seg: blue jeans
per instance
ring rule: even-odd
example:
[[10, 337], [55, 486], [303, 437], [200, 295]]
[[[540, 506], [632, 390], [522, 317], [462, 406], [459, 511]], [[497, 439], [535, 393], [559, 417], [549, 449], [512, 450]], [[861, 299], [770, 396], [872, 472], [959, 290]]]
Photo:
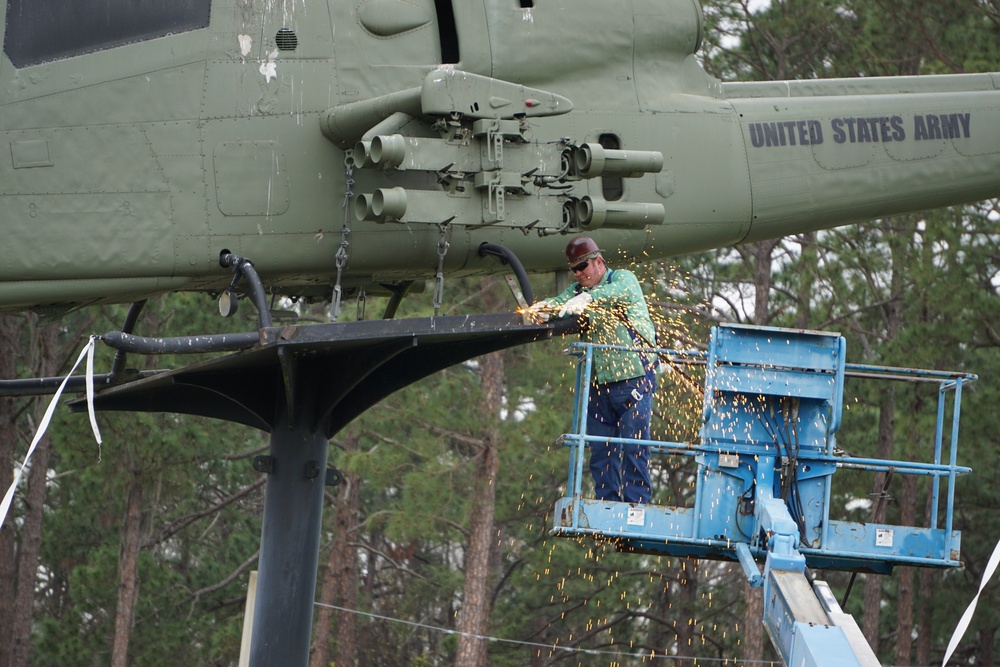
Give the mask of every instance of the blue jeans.
[[[653, 393], [655, 389], [655, 379], [644, 376], [590, 387], [587, 420], [587, 435], [643, 440], [649, 440]], [[637, 503], [648, 503], [651, 496], [651, 485], [648, 471], [649, 453], [647, 446], [633, 443], [619, 443], [591, 441], [590, 469], [594, 480], [596, 499]]]

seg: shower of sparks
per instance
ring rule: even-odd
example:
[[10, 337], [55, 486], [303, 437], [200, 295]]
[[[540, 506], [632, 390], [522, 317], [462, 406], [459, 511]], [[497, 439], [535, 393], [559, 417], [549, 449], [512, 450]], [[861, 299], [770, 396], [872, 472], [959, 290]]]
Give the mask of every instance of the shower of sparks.
[[[606, 665], [632, 664], [641, 653], [641, 662], [659, 663], [661, 658], [687, 656], [692, 664], [715, 664], [711, 645], [719, 641], [740, 646], [737, 616], [716, 605], [717, 591], [743, 583], [733, 564], [655, 555], [639, 555], [616, 552], [614, 541], [580, 537], [547, 541], [547, 564], [533, 574], [538, 586], [552, 588], [547, 596], [552, 607], [545, 634], [555, 656], [559, 647], [574, 645], [586, 650], [621, 652]], [[651, 429], [652, 440], [695, 443], [698, 438], [704, 402], [704, 372], [702, 366], [675, 363], [681, 352], [691, 350], [703, 335], [691, 330], [708, 328], [696, 315], [709, 309], [686, 305], [685, 277], [663, 263], [634, 268], [643, 286], [650, 314], [654, 322], [660, 363]], [[693, 457], [653, 456], [650, 467], [654, 504], [673, 505], [691, 501], [696, 480]], [[544, 515], [545, 526], [532, 526], [528, 529], [548, 530], [553, 500], [568, 493], [564, 482], [546, 498], [533, 498], [536, 519]], [[553, 382], [566, 391], [567, 423], [574, 399], [575, 369], [569, 364], [562, 377]], [[585, 311], [586, 318], [617, 317], [594, 302]], [[668, 627], [652, 634], [646, 616], [660, 618]], [[585, 475], [584, 495], [592, 494], [589, 475]], [[618, 340], [593, 340], [594, 344], [621, 344]], [[570, 558], [558, 550], [573, 550]], [[581, 601], [581, 590], [590, 593]], [[737, 664], [734, 658], [723, 664]], [[708, 656], [710, 663], [699, 661]]]

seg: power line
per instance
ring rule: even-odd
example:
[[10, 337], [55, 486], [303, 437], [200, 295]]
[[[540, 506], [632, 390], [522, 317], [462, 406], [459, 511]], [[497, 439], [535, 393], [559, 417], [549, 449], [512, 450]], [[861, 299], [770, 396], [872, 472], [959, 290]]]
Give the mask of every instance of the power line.
[[735, 658], [707, 658], [692, 656], [657, 654], [656, 652], [646, 653], [612, 651], [563, 646], [552, 644], [507, 639], [464, 632], [391, 617], [370, 612], [366, 612], [323, 603], [315, 602], [316, 606], [323, 607], [353, 614], [448, 634], [464, 636], [499, 643], [504, 643], [542, 649], [552, 652], [569, 652], [590, 655], [609, 655], [619, 657], [630, 657], [649, 660], [699, 661], [703, 663], [714, 662], [726, 665], [766, 665], [772, 667], [779, 667], [780, 663], [760, 660], [739, 661]]

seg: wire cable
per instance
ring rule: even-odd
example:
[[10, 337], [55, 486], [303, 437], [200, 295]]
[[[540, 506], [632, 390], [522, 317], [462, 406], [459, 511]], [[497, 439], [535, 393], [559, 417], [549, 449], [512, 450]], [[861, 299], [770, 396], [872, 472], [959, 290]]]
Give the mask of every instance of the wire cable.
[[651, 660], [698, 661], [705, 663], [756, 665], [766, 665], [772, 667], [780, 667], [780, 662], [760, 660], [745, 660], [738, 662], [736, 658], [706, 658], [690, 656], [659, 654], [655, 652], [646, 653], [610, 651], [597, 649], [588, 649], [501, 638], [464, 632], [391, 617], [370, 612], [366, 612], [333, 605], [315, 602], [317, 606], [385, 621], [393, 622], [446, 634], [458, 635], [500, 643], [504, 643], [544, 649], [554, 652], [558, 651], [580, 653], [590, 655], [611, 655], [619, 657], [632, 657], [645, 660]]

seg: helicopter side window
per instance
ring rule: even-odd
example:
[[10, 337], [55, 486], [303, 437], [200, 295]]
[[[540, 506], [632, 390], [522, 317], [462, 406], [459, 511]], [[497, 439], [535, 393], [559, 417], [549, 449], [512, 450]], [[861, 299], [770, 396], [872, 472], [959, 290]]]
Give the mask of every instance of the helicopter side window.
[[[607, 201], [616, 201], [621, 199], [624, 193], [624, 186], [623, 177], [615, 175], [606, 174], [601, 176], [603, 197]], [[598, 141], [603, 148], [611, 150], [618, 150], [622, 147], [618, 135], [608, 133], [600, 134]]]
[[211, 0], [76, 0], [8, 0], [4, 44], [5, 53], [16, 67], [24, 67], [206, 27], [209, 23]]

